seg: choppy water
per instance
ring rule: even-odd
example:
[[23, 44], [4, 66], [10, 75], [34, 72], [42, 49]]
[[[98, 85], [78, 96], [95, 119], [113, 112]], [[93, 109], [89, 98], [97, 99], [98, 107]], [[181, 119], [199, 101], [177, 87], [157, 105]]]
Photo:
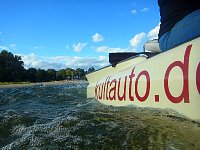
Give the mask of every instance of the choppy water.
[[132, 106], [124, 107], [115, 107], [103, 105], [93, 99], [86, 99], [86, 88], [87, 84], [83, 83], [81, 84], [77, 84], [45, 86], [37, 86], [18, 88], [0, 89], [0, 148], [3, 149], [85, 149], [141, 149], [145, 150], [150, 149], [182, 150], [184, 149], [189, 150], [200, 149], [200, 124], [196, 122], [187, 119], [169, 110], [161, 110], [138, 108]]

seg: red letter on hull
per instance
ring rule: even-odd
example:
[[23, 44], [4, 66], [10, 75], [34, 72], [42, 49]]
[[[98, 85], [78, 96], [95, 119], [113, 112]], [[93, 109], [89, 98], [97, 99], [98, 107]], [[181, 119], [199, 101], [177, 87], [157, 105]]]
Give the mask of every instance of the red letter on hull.
[[98, 87], [99, 89], [98, 81], [95, 88], [95, 96], [98, 100]]
[[199, 63], [197, 68], [196, 75], [196, 85], [199, 93], [200, 95], [200, 63]]
[[[171, 102], [176, 103], [180, 103], [184, 98], [184, 102], [187, 103], [189, 103], [189, 93], [188, 76], [189, 62], [189, 58], [192, 45], [188, 45], [190, 46], [187, 46], [184, 57], [184, 62], [178, 61], [176, 61], [169, 65], [165, 74], [164, 81], [164, 86], [166, 95]], [[181, 96], [176, 97], [171, 94], [169, 88], [169, 75], [172, 69], [176, 67], [178, 67], [182, 70], [183, 76], [183, 89], [181, 94], [179, 95]]]
[[[143, 102], [148, 98], [150, 90], [150, 78], [149, 73], [145, 70], [141, 72], [140, 72], [136, 79], [135, 86], [135, 94], [138, 100], [142, 102]], [[144, 96], [142, 97], [139, 95], [138, 90], [138, 83], [139, 79], [143, 74], [146, 78], [146, 84], [147, 82], [146, 87], [146, 91]]]
[[[119, 78], [118, 85], [118, 93], [117, 91], [118, 98], [120, 101], [125, 100], [126, 100], [126, 88], [127, 76], [125, 76], [124, 87], [123, 89], [120, 85], [121, 83], [121, 78]], [[120, 87], [121, 87], [123, 91], [122, 96], [120, 96]]]
[[110, 84], [110, 86], [112, 86], [114, 82], [114, 86], [110, 89], [109, 94], [109, 99], [112, 100], [116, 100], [116, 83], [117, 83], [116, 79], [113, 79]]
[[134, 76], [135, 76], [134, 72], [135, 66], [132, 70], [131, 74], [129, 76], [130, 80], [129, 85], [129, 97], [130, 101], [134, 101], [134, 97], [131, 95], [132, 91], [132, 84], [133, 80], [132, 82]]

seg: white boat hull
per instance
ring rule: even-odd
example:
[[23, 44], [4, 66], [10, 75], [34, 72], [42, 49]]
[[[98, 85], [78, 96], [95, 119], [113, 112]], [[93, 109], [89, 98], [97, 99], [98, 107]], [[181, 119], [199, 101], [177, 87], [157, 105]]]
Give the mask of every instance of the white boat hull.
[[162, 109], [168, 108], [173, 109], [182, 114], [192, 119], [196, 120], [200, 120], [200, 38], [196, 38], [198, 39], [193, 40], [168, 51], [148, 59], [142, 56], [130, 59], [126, 61], [120, 63], [115, 67], [110, 66], [87, 75], [87, 77], [89, 84], [87, 90], [87, 98], [96, 98], [100, 102], [107, 105], [119, 106], [132, 105], [132, 104], [141, 107], [164, 108]]

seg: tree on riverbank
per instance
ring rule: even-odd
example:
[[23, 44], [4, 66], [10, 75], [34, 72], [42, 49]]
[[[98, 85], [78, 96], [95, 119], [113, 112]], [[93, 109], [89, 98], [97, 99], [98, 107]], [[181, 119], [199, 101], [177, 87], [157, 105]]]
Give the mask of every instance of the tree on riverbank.
[[32, 68], [25, 69], [24, 67], [24, 63], [21, 58], [20, 56], [14, 55], [12, 53], [5, 50], [2, 50], [0, 54], [0, 82], [19, 82], [23, 81], [38, 82], [43, 82], [59, 80], [74, 80], [74, 79], [78, 80], [82, 79], [86, 79], [85, 76], [88, 72], [89, 73], [96, 70], [92, 67], [85, 71], [84, 69], [78, 68], [74, 70], [75, 69], [70, 68], [62, 69], [57, 71], [53, 69], [48, 69], [48, 70]]
[[21, 61], [21, 57], [16, 55], [14, 56], [12, 53], [5, 50], [3, 50], [2, 52], [1, 50], [0, 57], [0, 81], [8, 82], [11, 81], [9, 82], [14, 82], [23, 80], [23, 78], [25, 70], [23, 66], [24, 64], [22, 60]]

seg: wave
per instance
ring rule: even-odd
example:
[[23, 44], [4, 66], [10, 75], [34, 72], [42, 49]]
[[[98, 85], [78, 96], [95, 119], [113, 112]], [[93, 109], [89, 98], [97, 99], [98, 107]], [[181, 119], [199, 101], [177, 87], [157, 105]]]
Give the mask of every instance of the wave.
[[86, 88], [87, 84], [75, 84], [73, 85], [47, 85], [7, 89], [1, 89], [0, 92], [0, 148], [4, 150], [9, 149], [198, 149], [200, 146], [199, 140], [200, 136], [200, 123], [192, 121], [170, 110], [163, 110], [147, 108], [139, 108], [134, 106], [120, 107], [106, 106], [93, 99], [86, 99]]

